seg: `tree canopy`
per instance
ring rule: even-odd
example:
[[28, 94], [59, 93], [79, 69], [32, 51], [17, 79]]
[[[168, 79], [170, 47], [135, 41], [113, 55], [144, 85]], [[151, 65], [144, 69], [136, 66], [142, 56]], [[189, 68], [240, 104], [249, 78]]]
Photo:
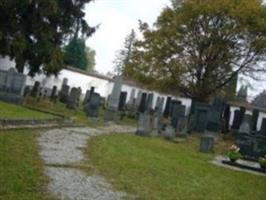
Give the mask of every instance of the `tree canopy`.
[[91, 49], [92, 48], [86, 46], [85, 41], [84, 39], [74, 37], [69, 43], [69, 44], [65, 46], [65, 60], [67, 65], [86, 71], [92, 72], [94, 70], [95, 62], [95, 51]]
[[115, 73], [121, 75], [119, 74], [123, 74], [126, 66], [131, 62], [132, 53], [134, 48], [134, 44], [136, 41], [136, 34], [134, 30], [132, 29], [129, 35], [127, 35], [125, 39], [123, 48], [118, 51], [116, 55], [116, 57], [114, 61], [115, 67]]
[[65, 66], [64, 59], [65, 56], [62, 47], [64, 43], [76, 33], [78, 32], [84, 36], [89, 36], [93, 33], [95, 29], [89, 26], [84, 19], [85, 14], [84, 9], [85, 4], [90, 2], [92, 0], [19, 0], [2, 0], [0, 3], [0, 54], [4, 56], [8, 56], [16, 61], [16, 67], [19, 72], [23, 72], [25, 66], [29, 66], [29, 74], [33, 76], [36, 73], [42, 71], [47, 74], [56, 74]]
[[211, 96], [218, 93], [226, 87], [238, 74], [242, 74], [256, 78], [257, 72], [265, 72], [266, 40], [266, 6], [259, 0], [183, 0], [183, 1], [173, 0], [173, 5], [164, 9], [153, 27], [149, 27], [147, 23], [140, 23], [140, 30], [143, 34], [143, 39], [136, 42], [135, 49], [132, 53], [131, 62], [126, 65], [124, 75], [132, 78], [150, 87], [173, 93], [179, 93], [199, 101], [208, 101]]

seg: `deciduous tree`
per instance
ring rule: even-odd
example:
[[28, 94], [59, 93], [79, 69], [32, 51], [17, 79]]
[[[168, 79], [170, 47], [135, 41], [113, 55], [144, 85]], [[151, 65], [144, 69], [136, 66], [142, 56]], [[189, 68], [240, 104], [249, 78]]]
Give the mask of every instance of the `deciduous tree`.
[[135, 50], [132, 54], [130, 63], [126, 65], [125, 75], [133, 78], [152, 88], [156, 88], [173, 93], [179, 92], [188, 97], [194, 98], [199, 101], [208, 101], [211, 96], [217, 93], [230, 83], [239, 74], [246, 75], [255, 78], [257, 74], [265, 72], [266, 38], [266, 8], [260, 0], [179, 0], [179, 1], [173, 0], [173, 6], [167, 7], [161, 13], [153, 27], [149, 27], [146, 23], [140, 23], [140, 29], [143, 34], [143, 39], [136, 42]]

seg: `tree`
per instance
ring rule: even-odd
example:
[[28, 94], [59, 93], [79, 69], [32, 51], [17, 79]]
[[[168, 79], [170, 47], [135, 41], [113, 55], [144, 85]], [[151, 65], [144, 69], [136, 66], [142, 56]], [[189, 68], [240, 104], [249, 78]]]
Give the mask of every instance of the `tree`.
[[125, 66], [127, 66], [131, 61], [130, 62], [132, 52], [134, 47], [134, 43], [136, 40], [136, 34], [134, 30], [132, 29], [130, 34], [126, 36], [124, 43], [124, 45], [123, 49], [119, 50], [117, 53], [116, 57], [114, 61], [115, 67], [115, 72], [118, 74], [123, 74]]
[[65, 47], [66, 63], [67, 65], [84, 70], [88, 69], [87, 68], [88, 62], [87, 58], [85, 41], [84, 39], [74, 38], [70, 41], [70, 43]]
[[23, 72], [25, 66], [29, 66], [29, 74], [33, 76], [36, 73], [42, 71], [47, 74], [57, 74], [64, 66], [64, 53], [61, 46], [70, 38], [73, 38], [73, 34], [79, 32], [85, 37], [89, 36], [93, 33], [95, 29], [89, 26], [84, 19], [85, 14], [84, 9], [85, 4], [90, 2], [92, 0], [19, 0], [4, 0], [0, 2], [0, 54], [15, 59], [16, 67], [19, 72]]
[[94, 50], [89, 47], [87, 47], [85, 48], [87, 60], [88, 61], [87, 64], [87, 69], [85, 69], [89, 72], [95, 72], [95, 66], [96, 62], [95, 61], [95, 57], [96, 53], [95, 50]]
[[125, 76], [129, 76], [149, 87], [173, 93], [180, 93], [195, 100], [204, 102], [208, 101], [211, 96], [218, 93], [227, 85], [239, 74], [250, 76], [256, 79], [256, 73], [266, 71], [264, 66], [266, 50], [266, 8], [260, 0], [185, 0], [180, 1], [173, 0], [174, 5], [170, 7], [166, 7], [159, 16], [153, 28], [151, 28], [145, 23], [140, 22], [140, 30], [143, 34], [143, 39], [137, 41], [135, 46], [136, 50], [132, 52], [131, 61], [125, 68]]

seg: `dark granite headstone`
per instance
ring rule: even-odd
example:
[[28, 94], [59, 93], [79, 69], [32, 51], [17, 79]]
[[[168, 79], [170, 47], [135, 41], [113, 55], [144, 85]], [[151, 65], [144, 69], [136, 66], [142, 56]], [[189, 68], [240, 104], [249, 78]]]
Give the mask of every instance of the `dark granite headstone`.
[[40, 92], [40, 82], [36, 81], [35, 82], [31, 92], [31, 96], [35, 98], [37, 98]]
[[87, 105], [86, 103], [86, 110], [87, 116], [97, 118], [98, 116], [99, 109], [101, 102], [101, 98], [99, 94], [97, 93], [92, 93], [90, 97], [90, 99], [88, 103]]
[[125, 109], [127, 94], [127, 92], [121, 92], [120, 95], [119, 102], [119, 106], [118, 107], [119, 111], [124, 111]]
[[167, 97], [166, 104], [164, 112], [164, 117], [167, 118], [169, 117], [171, 104], [172, 98], [171, 97]]
[[229, 131], [229, 124], [231, 112], [230, 109], [230, 105], [228, 104], [226, 104], [224, 110], [223, 116], [224, 120], [223, 133], [228, 133]]
[[243, 121], [245, 117], [246, 108], [244, 107], [240, 107], [240, 117], [239, 115], [240, 119], [240, 126]]
[[219, 133], [221, 130], [221, 113], [219, 111], [212, 108], [211, 108], [208, 113], [207, 118], [206, 130], [210, 132]]
[[67, 101], [68, 100], [70, 87], [67, 85], [62, 85], [61, 92], [60, 90], [59, 97], [59, 101], [63, 103], [66, 103]]
[[210, 109], [210, 105], [209, 104], [201, 103], [195, 103], [194, 113], [193, 114], [190, 120], [191, 121], [190, 125], [191, 127], [189, 129], [195, 132], [199, 132], [198, 133], [206, 131], [205, 130], [207, 125], [208, 113]]
[[57, 95], [57, 86], [53, 86], [50, 98], [51, 98], [52, 101]]
[[262, 121], [260, 131], [260, 135], [262, 135], [266, 137], [266, 118], [263, 118]]
[[234, 112], [234, 116], [232, 125], [231, 129], [238, 130], [240, 126], [241, 122], [240, 117], [240, 110], [235, 110]]
[[260, 157], [264, 156], [266, 152], [266, 137], [264, 136], [258, 135], [254, 135], [243, 133], [237, 133], [236, 136], [236, 143], [240, 148], [240, 153], [245, 157], [258, 159]]
[[146, 104], [146, 106], [145, 106], [147, 110], [148, 112], [149, 110], [149, 112], [153, 110], [153, 95], [154, 97], [153, 93], [149, 93], [147, 97]]
[[138, 112], [140, 113], [144, 113], [146, 110], [147, 93], [142, 93], [141, 100], [138, 108]]
[[259, 110], [255, 109], [254, 109], [252, 113], [252, 117], [251, 128], [252, 131], [257, 131], [257, 123], [259, 115]]

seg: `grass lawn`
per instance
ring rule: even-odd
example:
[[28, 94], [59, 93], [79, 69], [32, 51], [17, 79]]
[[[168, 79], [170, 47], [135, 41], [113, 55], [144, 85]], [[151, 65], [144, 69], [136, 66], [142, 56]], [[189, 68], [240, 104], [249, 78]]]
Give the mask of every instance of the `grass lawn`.
[[41, 158], [39, 157], [37, 143], [36, 144], [36, 138], [39, 132], [31, 130], [19, 130], [15, 131], [1, 131], [0, 134], [0, 200], [53, 200], [45, 193], [46, 185], [48, 180], [43, 173], [43, 164]]
[[[119, 190], [127, 191], [129, 194], [133, 195], [133, 199], [157, 199], [204, 200], [262, 200], [266, 199], [266, 177], [258, 176], [242, 172], [235, 171], [214, 165], [208, 162], [215, 156], [211, 154], [198, 153], [198, 147], [199, 139], [194, 137], [190, 138], [188, 142], [178, 143], [171, 142], [158, 138], [149, 138], [132, 135], [108, 135], [94, 138], [90, 140], [86, 152], [90, 160], [103, 175]], [[225, 145], [223, 141], [222, 144], [215, 150], [220, 153]]]
[[0, 101], [0, 119], [48, 119], [55, 118], [56, 116], [49, 114], [31, 110], [18, 105], [11, 104]]

